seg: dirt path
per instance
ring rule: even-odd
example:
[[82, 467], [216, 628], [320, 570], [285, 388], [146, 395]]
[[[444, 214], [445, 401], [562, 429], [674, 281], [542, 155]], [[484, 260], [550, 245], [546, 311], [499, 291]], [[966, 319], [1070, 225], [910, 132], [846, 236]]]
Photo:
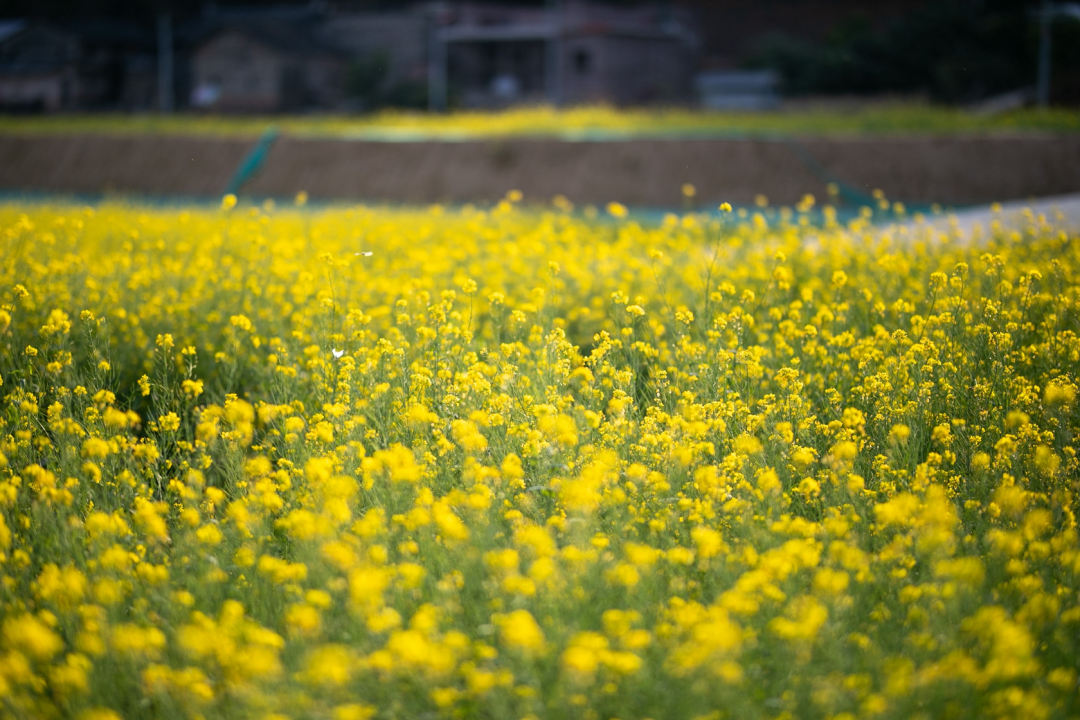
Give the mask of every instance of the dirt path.
[[[967, 242], [975, 242], [992, 232], [993, 223], [998, 222], [1003, 228], [1021, 229], [1029, 225], [1032, 217], [1037, 218], [1042, 217], [1056, 228], [1073, 232], [1080, 231], [1080, 193], [1039, 199], [1032, 201], [1015, 201], [1003, 203], [996, 208], [986, 205], [967, 209], [932, 219], [926, 224], [936, 232], [949, 235]], [[918, 223], [906, 223], [908, 230], [917, 230], [924, 226]]]
[[[644, 207], [681, 207], [680, 186], [688, 182], [698, 187], [698, 203], [704, 207], [720, 202], [749, 203], [761, 192], [773, 203], [789, 205], [807, 193], [824, 198], [828, 175], [866, 194], [878, 187], [892, 198], [914, 203], [975, 204], [1080, 192], [1080, 135], [1021, 135], [992, 137], [805, 139], [798, 141], [823, 172], [813, 173], [785, 143], [753, 140], [651, 140], [600, 142], [573, 142], [521, 139], [484, 142], [377, 142], [280, 138], [272, 147], [262, 171], [243, 189], [248, 194], [287, 197], [305, 189], [313, 198], [403, 202], [493, 201], [512, 189], [522, 190], [528, 200], [546, 202], [559, 193], [578, 203], [604, 203], [611, 200]], [[0, 136], [0, 189], [13, 191], [114, 192], [160, 195], [214, 196], [221, 193], [253, 142], [205, 137], [151, 136], [6, 136]]]

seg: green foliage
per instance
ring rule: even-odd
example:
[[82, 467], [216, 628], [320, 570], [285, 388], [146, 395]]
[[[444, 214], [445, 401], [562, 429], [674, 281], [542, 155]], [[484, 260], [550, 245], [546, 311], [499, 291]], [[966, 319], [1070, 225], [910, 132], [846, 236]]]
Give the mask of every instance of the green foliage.
[[[844, 94], [919, 93], [943, 102], [965, 102], [1031, 85], [1036, 81], [1037, 21], [1029, 12], [1034, 4], [938, 2], [929, 3], [879, 31], [865, 19], [856, 15], [837, 26], [820, 47], [777, 34], [763, 39], [750, 64], [775, 68], [781, 73], [787, 93], [793, 94]], [[1080, 30], [1080, 22], [1061, 16], [1054, 21], [1055, 70], [1064, 78], [1080, 70], [1076, 39]]]
[[405, 108], [424, 108], [427, 103], [426, 87], [423, 83], [400, 79], [391, 82], [389, 78], [389, 57], [385, 51], [379, 51], [360, 59], [354, 60], [349, 66], [346, 84], [347, 95], [356, 101], [362, 109], [367, 110], [390, 107]]

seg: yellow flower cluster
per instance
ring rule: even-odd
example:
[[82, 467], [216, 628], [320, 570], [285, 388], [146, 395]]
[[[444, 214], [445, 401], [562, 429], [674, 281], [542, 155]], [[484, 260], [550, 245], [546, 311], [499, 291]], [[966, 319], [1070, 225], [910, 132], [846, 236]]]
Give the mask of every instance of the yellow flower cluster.
[[502, 137], [627, 138], [662, 135], [716, 135], [750, 133], [879, 134], [921, 132], [952, 134], [1007, 130], [1016, 131], [1075, 132], [1080, 128], [1080, 112], [1067, 107], [1017, 109], [1006, 113], [989, 114], [925, 103], [893, 102], [859, 108], [832, 109], [820, 108], [794, 112], [719, 112], [674, 107], [660, 108], [617, 108], [603, 104], [556, 108], [542, 105], [478, 111], [460, 110], [437, 114], [389, 109], [362, 115], [317, 114], [267, 117], [195, 115], [107, 114], [0, 117], [0, 131], [9, 134], [165, 134], [255, 137], [273, 127], [291, 136], [389, 140], [447, 139], [485, 139]]
[[873, 227], [861, 216], [842, 225], [828, 208], [817, 225], [805, 209], [671, 216], [647, 226], [623, 209], [521, 208], [515, 195], [489, 208], [254, 207], [240, 200], [200, 207], [0, 205], [0, 709], [10, 717], [152, 718], [721, 718], [1075, 717], [1080, 711], [1080, 540], [1077, 529], [1080, 338], [1080, 239], [1033, 215], [1015, 230], [996, 223], [975, 243], [927, 224]]

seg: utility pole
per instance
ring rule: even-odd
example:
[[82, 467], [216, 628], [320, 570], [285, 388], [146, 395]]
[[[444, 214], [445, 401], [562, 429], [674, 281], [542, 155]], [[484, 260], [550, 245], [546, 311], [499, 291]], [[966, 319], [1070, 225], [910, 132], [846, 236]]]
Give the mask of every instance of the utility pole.
[[1049, 104], [1051, 65], [1051, 22], [1053, 10], [1051, 0], [1043, 0], [1039, 20], [1040, 39], [1038, 61], [1037, 96], [1037, 104], [1039, 108], [1045, 110]]
[[562, 76], [563, 62], [563, 50], [562, 43], [564, 17], [562, 0], [547, 0], [547, 8], [549, 21], [553, 27], [553, 34], [546, 43], [546, 73], [547, 77], [546, 88], [549, 102], [556, 107], [560, 107], [563, 103], [563, 80]]
[[171, 18], [168, 12], [161, 12], [158, 17], [158, 105], [161, 113], [171, 113], [174, 109], [174, 84], [173, 43]]
[[448, 99], [448, 79], [447, 44], [442, 35], [441, 19], [437, 11], [431, 16], [428, 56], [428, 104], [430, 112], [442, 112], [447, 109]]

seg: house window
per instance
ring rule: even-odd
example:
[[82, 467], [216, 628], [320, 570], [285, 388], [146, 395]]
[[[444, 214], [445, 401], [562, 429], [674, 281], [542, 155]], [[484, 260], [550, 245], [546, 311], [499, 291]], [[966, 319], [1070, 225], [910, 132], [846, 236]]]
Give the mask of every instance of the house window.
[[582, 75], [586, 74], [590, 71], [592, 59], [591, 55], [587, 50], [579, 49], [575, 51], [573, 58], [573, 62], [576, 73]]

